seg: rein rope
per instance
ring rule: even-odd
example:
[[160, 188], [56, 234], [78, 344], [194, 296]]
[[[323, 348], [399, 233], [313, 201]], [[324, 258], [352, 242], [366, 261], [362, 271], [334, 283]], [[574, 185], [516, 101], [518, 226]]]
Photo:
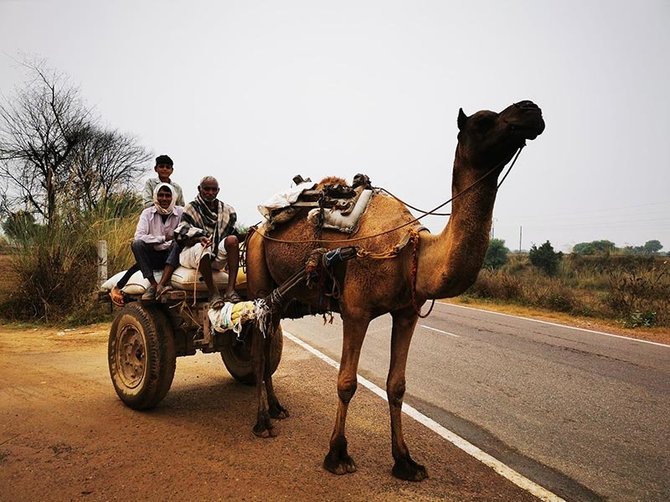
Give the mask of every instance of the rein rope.
[[[462, 196], [477, 186], [498, 169], [502, 163], [499, 163], [482, 176], [467, 187], [430, 211], [423, 211], [413, 207], [411, 208], [423, 213], [423, 214], [391, 229], [374, 234], [355, 238], [341, 239], [311, 239], [285, 240], [272, 237], [263, 233], [259, 233], [264, 239], [279, 243], [290, 244], [319, 243], [351, 243], [370, 239], [391, 233], [417, 222], [429, 215], [441, 216], [448, 215], [444, 213], [437, 213], [438, 210]], [[523, 144], [516, 153], [514, 159], [496, 188], [499, 188], [508, 175], [518, 158], [525, 144]], [[382, 188], [388, 194], [403, 204], [407, 205], [401, 200]]]
[[[380, 191], [384, 192], [404, 205], [417, 212], [423, 213], [423, 217], [427, 215], [440, 216], [450, 216], [452, 213], [436, 213], [437, 209], [441, 209], [445, 205], [452, 201], [460, 195], [473, 187], [471, 186], [444, 203], [430, 211], [426, 211], [416, 207], [404, 201], [388, 190], [382, 187], [375, 187]], [[525, 145], [525, 142], [518, 150], [513, 161], [496, 187], [499, 188], [505, 180], [515, 163], [521, 151]], [[479, 179], [475, 184], [481, 181], [499, 166], [488, 172], [485, 176]]]

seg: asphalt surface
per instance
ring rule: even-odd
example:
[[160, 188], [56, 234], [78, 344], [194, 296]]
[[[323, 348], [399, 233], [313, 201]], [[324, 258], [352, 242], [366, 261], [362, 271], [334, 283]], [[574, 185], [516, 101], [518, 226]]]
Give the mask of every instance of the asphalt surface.
[[[429, 318], [421, 320], [415, 332], [408, 361], [406, 402], [537, 483], [569, 500], [670, 500], [670, 346], [645, 342], [447, 304], [438, 303]], [[384, 316], [371, 323], [362, 352], [359, 373], [384, 389], [389, 357], [390, 316]], [[337, 317], [332, 324], [325, 324], [319, 316], [293, 321], [283, 321], [283, 328], [338, 361], [341, 349], [341, 324]]]

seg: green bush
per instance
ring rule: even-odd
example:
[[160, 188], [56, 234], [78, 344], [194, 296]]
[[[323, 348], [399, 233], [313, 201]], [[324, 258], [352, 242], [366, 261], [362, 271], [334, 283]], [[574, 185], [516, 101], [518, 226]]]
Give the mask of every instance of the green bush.
[[505, 245], [505, 241], [500, 239], [491, 239], [485, 257], [483, 267], [492, 270], [499, 269], [508, 262], [509, 249]]
[[528, 254], [528, 256], [532, 265], [544, 271], [547, 275], [552, 276], [556, 275], [559, 263], [562, 258], [562, 253], [560, 252], [556, 253], [548, 240], [546, 242], [539, 247], [533, 244]]
[[642, 327], [650, 327], [656, 325], [656, 312], [636, 312], [631, 313], [628, 317], [623, 323], [625, 327], [631, 328]]
[[97, 266], [97, 255], [95, 246], [87, 238], [82, 238], [86, 229], [82, 226], [64, 225], [55, 222], [51, 227], [38, 226], [32, 239], [20, 241], [15, 244], [11, 262], [18, 281], [18, 286], [2, 309], [5, 316], [18, 319], [29, 319], [49, 321], [64, 319], [74, 310], [78, 310], [88, 303], [91, 293], [95, 286]]
[[2, 228], [7, 237], [12, 240], [20, 241], [24, 241], [29, 239], [35, 235], [38, 226], [33, 215], [25, 211], [17, 211], [17, 212], [9, 214], [2, 223]]

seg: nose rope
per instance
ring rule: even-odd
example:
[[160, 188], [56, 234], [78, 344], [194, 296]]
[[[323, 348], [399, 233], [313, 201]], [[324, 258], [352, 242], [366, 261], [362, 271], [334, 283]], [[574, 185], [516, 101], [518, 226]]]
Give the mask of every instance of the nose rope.
[[505, 180], [506, 178], [509, 174], [520, 154], [522, 149], [526, 146], [526, 144], [525, 140], [519, 148], [515, 156], [513, 161], [502, 178], [499, 182], [497, 186], [498, 190], [502, 184]]
[[[437, 216], [450, 216], [452, 213], [438, 213], [436, 211], [465, 193], [482, 181], [492, 173], [496, 171], [500, 166], [500, 163], [492, 169], [474, 183], [444, 203], [430, 211], [423, 210], [409, 204], [392, 193], [383, 187], [379, 187], [378, 190], [382, 191], [411, 209], [421, 213], [422, 215], [418, 220], [428, 215]], [[517, 160], [522, 150], [526, 145], [525, 140], [517, 151], [512, 162], [504, 175], [496, 187], [498, 190], [502, 184], [506, 179]]]

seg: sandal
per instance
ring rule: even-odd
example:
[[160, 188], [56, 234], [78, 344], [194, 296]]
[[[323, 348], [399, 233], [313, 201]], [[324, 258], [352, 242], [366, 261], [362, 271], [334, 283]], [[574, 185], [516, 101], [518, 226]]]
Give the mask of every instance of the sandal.
[[125, 303], [125, 301], [123, 293], [118, 287], [114, 286], [110, 292], [109, 294], [112, 302], [115, 306], [119, 307], [123, 307]]
[[150, 285], [141, 297], [141, 300], [146, 301], [155, 301], [156, 299], [156, 286], [152, 285]]
[[223, 296], [223, 300], [226, 302], [234, 303], [238, 303], [242, 301], [241, 297], [239, 295], [236, 291], [231, 291], [233, 292], [227, 293]]
[[210, 303], [209, 308], [217, 310], [222, 308], [223, 307], [225, 303], [224, 298], [222, 298], [220, 294], [216, 294], [211, 297], [210, 296], [209, 303]]

